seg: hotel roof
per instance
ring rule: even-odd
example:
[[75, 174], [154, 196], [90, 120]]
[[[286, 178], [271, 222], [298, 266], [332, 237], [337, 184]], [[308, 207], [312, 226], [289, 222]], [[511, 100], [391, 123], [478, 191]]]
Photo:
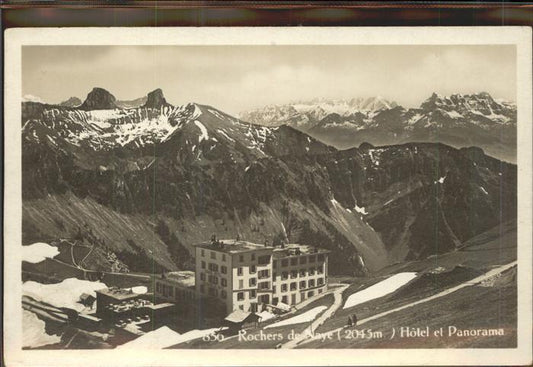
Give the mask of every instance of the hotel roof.
[[261, 244], [256, 244], [251, 242], [240, 240], [220, 240], [215, 244], [208, 242], [197, 245], [198, 247], [219, 252], [232, 253], [241, 253], [250, 251], [263, 250], [267, 249], [273, 251], [276, 257], [282, 257], [294, 255], [313, 254], [321, 254], [331, 252], [327, 250], [312, 246], [297, 244], [288, 244], [283, 247], [277, 247]]
[[215, 244], [208, 242], [197, 245], [198, 247], [219, 252], [232, 253], [238, 253], [251, 251], [262, 250], [273, 250], [274, 247], [263, 244], [256, 244], [251, 242], [240, 240], [219, 240]]
[[279, 258], [291, 256], [311, 255], [316, 254], [323, 254], [331, 252], [325, 249], [307, 245], [293, 244], [289, 244], [282, 248], [275, 248], [273, 254], [275, 258]]

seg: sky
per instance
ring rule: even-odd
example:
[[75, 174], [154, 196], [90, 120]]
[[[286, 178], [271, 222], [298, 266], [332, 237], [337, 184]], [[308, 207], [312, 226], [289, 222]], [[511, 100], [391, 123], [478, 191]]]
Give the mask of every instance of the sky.
[[93, 87], [106, 88], [120, 101], [138, 98], [157, 88], [161, 88], [168, 102], [177, 105], [193, 102], [210, 105], [231, 114], [263, 106], [317, 98], [340, 99], [380, 96], [396, 102], [405, 107], [417, 107], [434, 92], [441, 94], [489, 92], [494, 98], [516, 101], [516, 51], [513, 45], [488, 45], [412, 46], [390, 45], [368, 46], [353, 45], [331, 46], [22, 46], [22, 94], [36, 96], [49, 103], [59, 103], [74, 95], [83, 101]]

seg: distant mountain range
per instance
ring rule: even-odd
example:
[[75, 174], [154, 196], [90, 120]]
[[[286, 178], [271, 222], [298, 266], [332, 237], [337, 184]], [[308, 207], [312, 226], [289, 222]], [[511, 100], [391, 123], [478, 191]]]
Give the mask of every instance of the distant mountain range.
[[[211, 106], [192, 103], [177, 107], [168, 103], [160, 89], [148, 93], [140, 107], [122, 108], [112, 94], [101, 88], [94, 88], [79, 106], [71, 107], [23, 101], [21, 126], [22, 142], [23, 244], [57, 238], [73, 238], [111, 251], [132, 270], [181, 269], [189, 267], [192, 246], [216, 234], [222, 238], [239, 237], [259, 243], [299, 242], [331, 249], [331, 273], [361, 275], [395, 262], [425, 257], [457, 248], [463, 242], [503, 221], [516, 217], [516, 166], [492, 158], [476, 147], [458, 149], [439, 143], [413, 143], [375, 147], [367, 142], [358, 148], [340, 150], [326, 144], [295, 127], [295, 122], [277, 126], [263, 126], [242, 121]], [[496, 102], [486, 105], [487, 99], [479, 97], [476, 109], [435, 96], [422, 105], [419, 112], [404, 109], [386, 100], [354, 100], [341, 104], [320, 103], [320, 109], [308, 110], [304, 116], [320, 116], [324, 126], [335, 125], [335, 116], [342, 118], [356, 115], [341, 110], [357, 109], [362, 121], [349, 119], [347, 123], [406, 130], [405, 124], [396, 124], [398, 116], [412, 122], [413, 131], [418, 131], [418, 125], [438, 126], [449, 118], [460, 126], [460, 119], [450, 111], [456, 111], [466, 120], [485, 108], [491, 112], [475, 120], [486, 125], [506, 126], [513, 123], [507, 113], [512, 107]], [[88, 265], [96, 269], [106, 266], [104, 261]]]
[[269, 106], [241, 113], [240, 119], [265, 126], [290, 125], [326, 143], [342, 149], [358, 146], [365, 141], [375, 145], [399, 144], [409, 142], [440, 142], [456, 147], [479, 146], [491, 155], [512, 162], [516, 162], [516, 133], [517, 111], [513, 103], [495, 100], [487, 93], [481, 93], [468, 95], [456, 94], [449, 96], [442, 96], [434, 93], [417, 108], [405, 108], [380, 97], [363, 99], [341, 100], [317, 100], [280, 105]]

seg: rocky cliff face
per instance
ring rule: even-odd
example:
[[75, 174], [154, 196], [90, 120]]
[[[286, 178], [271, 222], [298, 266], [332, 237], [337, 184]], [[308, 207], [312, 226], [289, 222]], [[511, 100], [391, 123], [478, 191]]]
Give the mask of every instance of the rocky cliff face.
[[[423, 257], [452, 249], [465, 240], [516, 214], [516, 166], [488, 157], [479, 149], [458, 150], [442, 144], [412, 144], [376, 147], [366, 143], [358, 149], [339, 151], [291, 127], [266, 127], [245, 123], [209, 106], [191, 104], [183, 107], [142, 108], [129, 111], [127, 117], [100, 117], [100, 128], [112, 136], [105, 145], [96, 143], [104, 134], [92, 134], [94, 111], [62, 110], [52, 106], [36, 105], [24, 106], [23, 137], [23, 236], [26, 241], [71, 235], [81, 228], [94, 234], [118, 253], [131, 253], [135, 256], [149, 258], [163, 268], [182, 268], [193, 245], [215, 234], [220, 238], [239, 237], [258, 242], [300, 242], [332, 249], [331, 268], [334, 273], [362, 275], [393, 262]], [[140, 133], [124, 145], [117, 135], [131, 130], [123, 126], [147, 125], [142, 111], [152, 111], [151, 121], [166, 120], [165, 125], [154, 125], [153, 130], [136, 130]], [[144, 138], [147, 131], [154, 132], [151, 139]], [[126, 264], [134, 271], [136, 264]]]
[[83, 103], [79, 108], [82, 110], [100, 110], [113, 109], [117, 108], [115, 103], [116, 99], [113, 95], [106, 90], [101, 88], [93, 88], [93, 90], [88, 94], [86, 99]]
[[171, 106], [169, 105], [164, 97], [163, 92], [161, 89], [157, 89], [153, 91], [149, 93], [148, 93], [146, 102], [143, 106], [143, 107], [148, 108], [152, 108], [159, 109], [162, 107], [167, 106]]

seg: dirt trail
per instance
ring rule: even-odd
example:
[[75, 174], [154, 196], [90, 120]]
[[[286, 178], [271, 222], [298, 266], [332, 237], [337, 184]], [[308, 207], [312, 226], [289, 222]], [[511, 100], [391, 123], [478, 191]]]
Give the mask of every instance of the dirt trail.
[[330, 318], [342, 305], [342, 296], [343, 292], [347, 289], [349, 285], [344, 285], [337, 288], [333, 291], [334, 297], [334, 301], [332, 305], [320, 316], [309, 325], [299, 337], [292, 340], [282, 345], [281, 348], [286, 348], [288, 349], [293, 348], [306, 339], [306, 335], [311, 334], [326, 320]]
[[[400, 307], [377, 314], [361, 320], [357, 324], [358, 326], [370, 321], [374, 320], [419, 304], [427, 302], [447, 295], [466, 287], [478, 284], [483, 281], [488, 279], [509, 269], [517, 265], [517, 261], [514, 261], [505, 265], [494, 268], [487, 272], [475, 278], [463, 283], [426, 298], [404, 305]], [[314, 339], [306, 338], [304, 334], [296, 343], [289, 342], [282, 347], [287, 348], [293, 348], [297, 346], [305, 344], [313, 340]], [[336, 333], [344, 328], [342, 327], [324, 333]], [[328, 318], [324, 318], [322, 322], [326, 320]]]

